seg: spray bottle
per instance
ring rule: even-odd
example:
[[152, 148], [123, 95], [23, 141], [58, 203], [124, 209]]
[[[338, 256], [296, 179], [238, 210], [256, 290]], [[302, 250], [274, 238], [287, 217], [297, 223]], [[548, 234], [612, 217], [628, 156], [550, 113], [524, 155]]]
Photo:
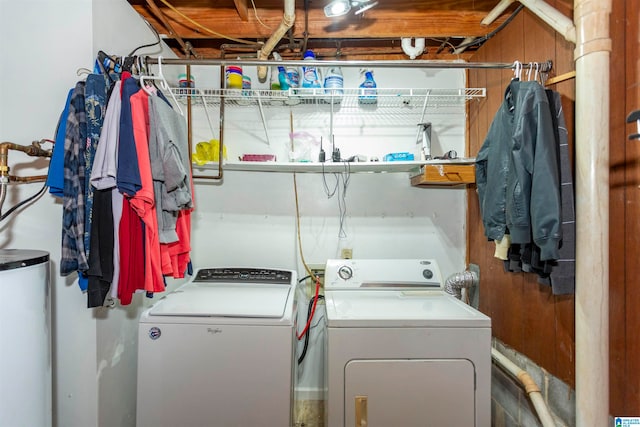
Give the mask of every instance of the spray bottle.
[[369, 69], [361, 69], [361, 74], [364, 74], [364, 81], [359, 85], [360, 90], [358, 99], [360, 104], [377, 104], [377, 85], [374, 79], [373, 74], [373, 70]]

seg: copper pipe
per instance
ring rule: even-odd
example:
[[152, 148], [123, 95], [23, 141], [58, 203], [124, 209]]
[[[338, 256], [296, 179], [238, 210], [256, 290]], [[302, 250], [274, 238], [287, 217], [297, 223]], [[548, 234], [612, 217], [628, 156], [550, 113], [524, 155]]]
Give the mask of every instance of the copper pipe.
[[9, 150], [21, 151], [30, 156], [41, 157], [51, 157], [52, 154], [50, 150], [43, 150], [40, 145], [44, 140], [39, 141], [33, 141], [31, 145], [25, 146], [9, 142], [4, 142], [0, 143], [0, 177], [5, 177], [9, 176], [10, 167], [8, 165], [8, 154]]
[[32, 176], [24, 177], [9, 175], [9, 178], [8, 176], [10, 182], [25, 183], [41, 182], [46, 181], [48, 175], [44, 175]]

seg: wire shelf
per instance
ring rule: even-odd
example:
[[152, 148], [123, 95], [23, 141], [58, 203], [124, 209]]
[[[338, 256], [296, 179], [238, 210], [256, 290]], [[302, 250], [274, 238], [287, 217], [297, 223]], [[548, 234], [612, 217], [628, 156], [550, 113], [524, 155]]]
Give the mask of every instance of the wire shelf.
[[227, 103], [233, 105], [244, 105], [255, 104], [276, 106], [306, 104], [340, 104], [344, 106], [356, 106], [365, 108], [374, 106], [381, 107], [424, 106], [426, 101], [426, 107], [433, 108], [464, 105], [468, 101], [486, 97], [486, 88], [433, 89], [399, 88], [378, 88], [374, 99], [369, 94], [370, 89], [356, 88], [344, 88], [341, 94], [334, 89], [312, 88], [281, 90], [233, 89], [191, 88], [171, 88], [172, 93], [180, 100], [184, 102], [189, 98], [195, 103], [218, 104], [223, 100]]

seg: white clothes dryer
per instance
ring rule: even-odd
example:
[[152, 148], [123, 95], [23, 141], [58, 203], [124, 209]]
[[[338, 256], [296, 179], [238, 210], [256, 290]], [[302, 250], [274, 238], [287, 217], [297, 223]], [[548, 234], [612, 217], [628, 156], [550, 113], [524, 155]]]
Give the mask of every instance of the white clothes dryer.
[[485, 427], [491, 424], [490, 390], [491, 350], [491, 318], [443, 291], [443, 280], [435, 259], [371, 260], [352, 260], [328, 260], [325, 272], [325, 298], [327, 322], [326, 367], [326, 427], [364, 426], [371, 427], [419, 427], [466, 426]]
[[297, 276], [295, 271], [289, 270], [253, 268], [207, 268], [198, 270], [192, 280], [161, 299], [142, 314], [139, 323], [137, 407], [137, 427], [191, 427], [214, 426], [235, 427], [258, 426], [268, 427], [292, 425], [296, 343], [295, 326]]

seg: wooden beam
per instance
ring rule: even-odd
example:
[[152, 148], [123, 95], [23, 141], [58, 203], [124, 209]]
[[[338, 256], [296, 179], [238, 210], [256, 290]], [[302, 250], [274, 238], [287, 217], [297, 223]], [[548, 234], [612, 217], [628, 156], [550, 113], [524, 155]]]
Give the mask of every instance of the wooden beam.
[[246, 22], [248, 21], [248, 11], [247, 0], [234, 0], [234, 3], [239, 17], [241, 21]]
[[[480, 24], [485, 15], [484, 11], [463, 12], [450, 10], [422, 11], [395, 11], [375, 8], [360, 16], [348, 16], [342, 19], [332, 19], [325, 17], [321, 10], [311, 9], [308, 15], [308, 38], [372, 38], [429, 37], [441, 38], [448, 37], [481, 37], [498, 27], [507, 17], [501, 17], [488, 27]], [[282, 19], [282, 11], [273, 9], [258, 9], [257, 13], [266, 28], [251, 14], [244, 23], [234, 7], [210, 9], [194, 9], [182, 12], [203, 26], [230, 37], [254, 39], [268, 38], [277, 27]], [[183, 39], [205, 39], [212, 38], [210, 34], [198, 28], [171, 11], [165, 9], [165, 14], [173, 24], [173, 28]], [[297, 10], [293, 36], [297, 38], [303, 37], [305, 19], [303, 10]], [[164, 27], [152, 16], [148, 16], [149, 22], [156, 28]], [[145, 17], [149, 13], [136, 5], [136, 10]]]

